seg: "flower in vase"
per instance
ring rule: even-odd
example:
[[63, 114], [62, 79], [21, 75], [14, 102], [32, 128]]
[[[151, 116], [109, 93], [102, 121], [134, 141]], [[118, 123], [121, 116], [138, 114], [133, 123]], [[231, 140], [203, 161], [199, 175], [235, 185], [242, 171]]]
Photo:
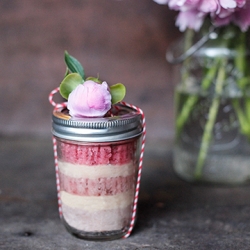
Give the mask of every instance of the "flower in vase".
[[205, 19], [208, 17], [210, 18], [212, 23], [216, 26], [222, 26], [227, 25], [231, 22], [235, 23], [240, 27], [242, 31], [246, 31], [250, 24], [250, 16], [249, 14], [250, 10], [250, 6], [249, 0], [192, 0], [194, 1], [186, 0], [153, 0], [160, 4], [168, 4], [169, 8], [180, 12], [177, 17], [176, 24], [182, 32], [188, 28], [196, 30], [194, 31], [199, 31]]
[[[185, 32], [184, 45], [184, 51], [197, 51], [188, 49], [190, 48], [198, 50], [205, 43], [213, 39], [213, 46], [218, 46], [218, 48], [227, 48], [223, 51], [229, 51], [233, 52], [230, 59], [224, 54], [213, 56], [208, 56], [204, 55], [198, 59], [202, 69], [200, 84], [198, 90], [209, 99], [209, 106], [205, 115], [204, 113], [205, 121], [202, 126], [202, 134], [199, 138], [200, 143], [198, 155], [195, 164], [195, 169], [194, 174], [197, 179], [201, 178], [202, 172], [210, 147], [211, 143], [214, 138], [213, 132], [215, 128], [216, 120], [219, 113], [222, 97], [226, 90], [229, 97], [232, 98], [231, 103], [238, 121], [240, 133], [250, 140], [250, 98], [247, 93], [250, 91], [250, 85], [249, 58], [247, 54], [248, 49], [247, 32], [250, 26], [250, 0], [153, 0], [160, 4], [168, 4], [169, 8], [178, 11], [176, 23], [180, 30]], [[188, 96], [178, 111], [176, 119], [176, 134], [178, 139], [189, 120], [193, 110], [199, 107], [200, 93], [196, 92], [188, 93], [188, 84], [194, 84], [194, 76], [192, 76], [192, 64], [189, 60], [190, 54], [184, 52], [187, 56], [182, 56], [183, 60], [183, 71], [180, 90]], [[195, 39], [194, 32], [201, 32], [202, 37], [208, 37], [206, 42], [194, 44]], [[243, 98], [242, 102], [229, 92], [229, 86], [233, 86], [233, 91]], [[212, 30], [215, 36], [206, 36]]]

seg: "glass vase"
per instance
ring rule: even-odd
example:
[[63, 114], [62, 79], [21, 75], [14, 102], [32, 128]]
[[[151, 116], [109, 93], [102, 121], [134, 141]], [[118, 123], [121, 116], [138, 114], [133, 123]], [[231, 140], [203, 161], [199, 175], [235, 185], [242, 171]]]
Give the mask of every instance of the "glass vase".
[[[247, 42], [250, 44], [246, 33], [243, 33], [235, 27], [229, 27], [217, 31], [204, 45], [196, 49], [194, 53], [183, 61], [182, 65], [180, 82], [175, 90], [175, 125], [174, 170], [183, 179], [190, 182], [201, 182], [223, 184], [244, 184], [250, 181], [250, 69], [250, 65], [249, 54], [247, 48]], [[189, 33], [186, 38], [191, 39], [192, 35]], [[186, 41], [186, 44], [191, 43]]]
[[72, 234], [80, 238], [88, 240], [112, 240], [124, 237], [131, 228], [131, 223], [134, 223], [133, 213], [135, 208], [133, 207], [135, 197], [141, 141], [142, 129], [141, 115], [135, 112], [134, 110], [122, 105], [117, 105], [114, 109], [111, 116], [100, 118], [73, 118], [68, 115], [67, 109], [58, 110], [53, 112], [53, 129], [56, 163], [56, 169], [59, 211], [62, 220], [67, 230]]

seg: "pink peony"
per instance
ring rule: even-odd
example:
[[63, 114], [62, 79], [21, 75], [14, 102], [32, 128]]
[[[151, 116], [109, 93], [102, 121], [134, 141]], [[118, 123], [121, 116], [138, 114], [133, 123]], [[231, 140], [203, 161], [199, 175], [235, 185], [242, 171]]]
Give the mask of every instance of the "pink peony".
[[153, 0], [160, 4], [168, 4], [169, 8], [176, 10], [180, 12], [178, 16], [176, 21], [176, 25], [183, 31], [187, 28], [193, 29], [198, 31], [202, 25], [206, 17], [210, 17], [212, 22], [216, 26], [222, 26], [227, 25], [232, 22], [239, 26], [242, 31], [246, 31], [250, 25], [250, 0]]
[[199, 13], [195, 10], [188, 10], [190, 11], [180, 12], [179, 14], [176, 21], [176, 25], [179, 27], [180, 31], [184, 31], [188, 28], [193, 29], [196, 31], [198, 31], [200, 28], [203, 22], [204, 16], [204, 14]]
[[74, 117], [100, 117], [104, 116], [111, 107], [111, 95], [109, 91], [108, 85], [105, 81], [101, 84], [95, 82], [90, 79], [82, 84], [78, 85], [70, 94], [68, 98], [68, 102], [67, 106], [69, 110], [69, 114]]
[[247, 0], [246, 4], [240, 9], [236, 12], [235, 13], [233, 20], [234, 23], [238, 25], [241, 29], [243, 31], [247, 31], [250, 25], [250, 0]]

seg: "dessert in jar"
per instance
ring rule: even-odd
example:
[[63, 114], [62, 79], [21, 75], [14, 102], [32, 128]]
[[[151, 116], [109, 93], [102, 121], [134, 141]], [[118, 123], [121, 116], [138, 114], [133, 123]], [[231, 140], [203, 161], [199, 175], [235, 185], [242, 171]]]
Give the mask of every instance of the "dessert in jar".
[[[138, 180], [138, 171], [142, 134], [143, 136], [142, 114], [133, 108], [119, 102], [109, 106], [108, 101], [109, 97], [105, 96], [103, 97], [110, 88], [104, 84], [104, 95], [98, 89], [102, 83], [97, 82], [97, 79], [93, 78], [79, 83], [87, 88], [87, 95], [81, 90], [76, 93], [72, 92], [78, 88], [76, 86], [67, 97], [68, 103], [55, 108], [52, 118], [52, 130], [55, 149], [57, 185], [58, 191], [59, 211], [63, 222], [69, 232], [78, 237], [91, 240], [110, 240], [124, 237], [131, 230], [131, 226], [134, 222], [133, 214], [135, 211], [134, 203], [136, 191], [136, 184]], [[94, 105], [89, 105], [95, 97], [101, 99], [98, 105], [97, 112], [90, 110]], [[89, 100], [88, 105], [82, 104], [83, 100]], [[61, 94], [66, 92], [63, 86], [60, 90]], [[69, 83], [64, 79], [61, 86]], [[75, 76], [75, 73], [70, 73], [69, 76]], [[66, 54], [69, 60], [73, 58]], [[80, 104], [74, 103], [80, 99]], [[94, 97], [89, 93], [94, 92]], [[110, 102], [112, 98], [112, 94], [110, 94]], [[104, 107], [102, 112], [100, 106]], [[78, 97], [81, 94], [84, 98]], [[72, 78], [69, 82], [72, 84]]]

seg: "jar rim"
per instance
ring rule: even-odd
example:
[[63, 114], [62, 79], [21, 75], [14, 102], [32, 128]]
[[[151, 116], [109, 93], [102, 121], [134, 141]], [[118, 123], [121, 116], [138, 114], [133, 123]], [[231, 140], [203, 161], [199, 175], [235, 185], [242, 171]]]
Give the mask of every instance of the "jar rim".
[[94, 118], [79, 118], [71, 117], [68, 113], [67, 109], [64, 108], [54, 111], [52, 117], [52, 134], [57, 137], [65, 139], [81, 141], [92, 142], [102, 142], [115, 141], [127, 139], [135, 137], [142, 133], [142, 116], [135, 110], [122, 104], [118, 104], [113, 107], [110, 113], [110, 116]]
[[233, 58], [239, 55], [239, 52], [233, 49], [224, 47], [211, 47], [207, 46], [207, 47], [204, 46], [195, 52], [193, 56], [196, 57], [210, 57], [208, 58], [222, 57]]

